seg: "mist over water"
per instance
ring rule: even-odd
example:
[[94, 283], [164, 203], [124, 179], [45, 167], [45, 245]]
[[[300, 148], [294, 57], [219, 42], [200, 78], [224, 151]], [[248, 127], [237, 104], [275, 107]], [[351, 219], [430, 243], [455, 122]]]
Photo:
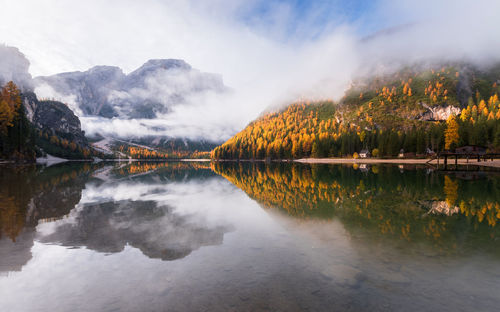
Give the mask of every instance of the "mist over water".
[[498, 237], [500, 177], [496, 171], [482, 171], [465, 174], [445, 174], [409, 166], [363, 166], [227, 163], [136, 163], [127, 164], [62, 164], [49, 167], [1, 167], [0, 176], [2, 206], [0, 217], [0, 301], [5, 311], [23, 311], [112, 310], [127, 311], [244, 310], [339, 310], [495, 310], [499, 303], [498, 291], [500, 271]]

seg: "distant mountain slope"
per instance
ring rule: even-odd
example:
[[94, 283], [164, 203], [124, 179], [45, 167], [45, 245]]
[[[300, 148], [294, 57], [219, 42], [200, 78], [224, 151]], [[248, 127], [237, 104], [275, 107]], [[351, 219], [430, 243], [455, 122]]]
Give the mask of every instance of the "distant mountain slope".
[[158, 136], [129, 139], [124, 139], [104, 137], [94, 138], [93, 147], [104, 154], [113, 155], [117, 158], [150, 159], [169, 159], [192, 158], [209, 158], [211, 150], [218, 145], [210, 141], [200, 140], [195, 141], [187, 139], [162, 137]]
[[[365, 149], [379, 156], [395, 157], [402, 148], [406, 153], [423, 154], [428, 150], [437, 151], [463, 145], [483, 145], [495, 150], [500, 149], [500, 104], [498, 100], [500, 77], [500, 66], [493, 66], [484, 70], [469, 64], [450, 64], [442, 66], [431, 66], [417, 65], [403, 69], [391, 74], [355, 80], [338, 103], [328, 101], [295, 103], [278, 112], [268, 113], [250, 124], [246, 128], [213, 151], [211, 157], [223, 159], [247, 159], [356, 156], [361, 150]], [[452, 118], [458, 114], [461, 118]]]
[[182, 60], [170, 59], [155, 59], [148, 61], [140, 67], [128, 74], [124, 74], [120, 68], [112, 66], [96, 66], [84, 72], [74, 72], [62, 73], [51, 76], [37, 77], [34, 80], [37, 87], [49, 87], [62, 96], [68, 98], [74, 98], [76, 105], [75, 109], [80, 110], [83, 116], [97, 116], [109, 118], [115, 117], [126, 118], [155, 118], [162, 114], [168, 113], [172, 106], [185, 103], [189, 97], [205, 92], [223, 92], [226, 88], [223, 83], [220, 75], [200, 72]]
[[[205, 96], [222, 93], [228, 91], [220, 75], [200, 72], [182, 60], [172, 59], [154, 59], [148, 61], [137, 69], [126, 75], [119, 67], [109, 66], [96, 66], [84, 72], [68, 72], [34, 79], [37, 93], [51, 97], [66, 100], [68, 104], [90, 129], [88, 134], [95, 141], [105, 140], [113, 151], [119, 154], [130, 145], [138, 144], [150, 147], [169, 155], [187, 155], [193, 152], [201, 151], [208, 152], [220, 143], [204, 139], [202, 132], [197, 139], [189, 139], [169, 134], [173, 126], [152, 120], [166, 118], [176, 106], [188, 106], [203, 100]], [[130, 120], [134, 118], [143, 130], [130, 135], [121, 134], [120, 129], [112, 127], [113, 122]], [[124, 140], [130, 144], [121, 144]]]

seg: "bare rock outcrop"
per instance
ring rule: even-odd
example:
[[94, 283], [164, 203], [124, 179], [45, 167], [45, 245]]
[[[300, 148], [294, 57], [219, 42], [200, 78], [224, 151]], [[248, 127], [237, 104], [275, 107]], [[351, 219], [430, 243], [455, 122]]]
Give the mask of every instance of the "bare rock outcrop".
[[458, 115], [461, 113], [461, 109], [458, 107], [452, 105], [448, 105], [432, 107], [429, 106], [424, 103], [421, 105], [427, 109], [427, 111], [421, 114], [418, 118], [419, 120], [428, 121], [444, 121], [448, 119], [450, 115]]

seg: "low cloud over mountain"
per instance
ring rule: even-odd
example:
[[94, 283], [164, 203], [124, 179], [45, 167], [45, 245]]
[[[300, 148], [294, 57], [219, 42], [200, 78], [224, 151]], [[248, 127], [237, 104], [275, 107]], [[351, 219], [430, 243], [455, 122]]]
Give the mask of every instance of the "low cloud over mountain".
[[96, 66], [84, 72], [71, 72], [35, 78], [38, 93], [43, 96], [51, 96], [69, 99], [81, 116], [96, 116], [110, 118], [117, 117], [126, 119], [137, 118], [153, 119], [169, 112], [173, 106], [181, 104], [188, 104], [192, 97], [202, 95], [206, 93], [219, 93], [224, 91], [225, 87], [220, 76], [214, 74], [204, 73], [194, 69], [184, 61], [172, 59], [157, 59], [148, 61], [139, 68], [126, 75], [120, 68], [112, 66]]
[[[32, 61], [32, 75], [50, 75], [63, 71], [84, 70], [97, 64], [119, 65], [127, 74], [148, 59], [170, 57], [182, 59], [202, 70], [221, 74], [232, 92], [193, 92], [187, 96], [176, 88], [163, 93], [163, 87], [172, 83], [184, 90], [185, 83], [202, 74], [191, 70], [189, 75], [173, 75], [162, 78], [156, 77], [143, 87], [132, 90], [127, 86], [110, 84], [108, 92], [92, 94], [97, 100], [89, 106], [80, 108], [78, 93], [59, 94], [58, 98], [69, 104], [82, 118], [82, 126], [89, 133], [100, 131], [121, 136], [138, 135], [166, 135], [192, 138], [207, 137], [221, 141], [235, 134], [267, 108], [289, 103], [300, 98], [317, 99], [331, 98], [335, 100], [341, 98], [353, 79], [366, 74], [378, 74], [397, 70], [402, 65], [431, 61], [466, 61], [481, 64], [499, 61], [500, 47], [497, 37], [500, 21], [495, 15], [500, 8], [498, 1], [485, 0], [401, 1], [367, 1], [345, 9], [343, 1], [210, 1], [169, 1], [147, 0], [141, 2], [125, 0], [119, 3], [94, 0], [78, 3], [49, 0], [50, 4], [25, 0], [9, 2], [9, 9], [0, 12], [2, 35], [6, 43], [19, 47]], [[52, 85], [53, 89], [38, 87], [38, 94], [50, 97], [58, 90]], [[108, 69], [111, 81], [126, 74], [115, 68]], [[144, 99], [145, 103], [136, 106], [135, 99]], [[184, 105], [170, 105], [178, 101]], [[105, 103], [119, 106], [110, 108]]]
[[21, 88], [26, 89], [30, 89], [32, 86], [32, 77], [29, 71], [30, 63], [23, 53], [20, 52], [17, 48], [4, 45], [0, 44], [0, 85], [3, 85], [9, 81], [15, 81]]
[[193, 68], [183, 60], [169, 59], [157, 59], [148, 61], [140, 67], [126, 75], [120, 68], [112, 66], [96, 66], [84, 72], [71, 72], [35, 78], [36, 92], [39, 96], [58, 99], [65, 102], [81, 117], [84, 129], [90, 134], [112, 135], [120, 137], [158, 135], [177, 137], [192, 137], [202, 138], [201, 129], [186, 129], [186, 125], [182, 121], [170, 118], [180, 107], [204, 103], [207, 99], [221, 96], [228, 91], [219, 75], [202, 72]]

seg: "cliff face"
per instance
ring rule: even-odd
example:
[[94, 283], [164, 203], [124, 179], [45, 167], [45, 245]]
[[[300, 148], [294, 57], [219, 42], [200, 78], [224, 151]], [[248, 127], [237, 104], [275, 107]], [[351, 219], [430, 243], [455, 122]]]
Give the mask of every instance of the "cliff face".
[[85, 137], [85, 133], [81, 129], [80, 119], [63, 103], [55, 101], [39, 101], [33, 92], [24, 92], [22, 97], [27, 119], [31, 122], [34, 128], [53, 135], [64, 138], [70, 141], [74, 142], [82, 147], [88, 147], [88, 142]]
[[33, 120], [35, 126], [40, 129], [48, 130], [56, 134], [63, 135], [78, 144], [87, 147], [88, 143], [84, 133], [81, 129], [80, 119], [63, 103], [55, 101], [40, 101], [35, 113]]
[[27, 119], [28, 119], [32, 124], [34, 119], [37, 108], [39, 103], [35, 93], [31, 92], [26, 92], [22, 94], [22, 99], [26, 114]]

